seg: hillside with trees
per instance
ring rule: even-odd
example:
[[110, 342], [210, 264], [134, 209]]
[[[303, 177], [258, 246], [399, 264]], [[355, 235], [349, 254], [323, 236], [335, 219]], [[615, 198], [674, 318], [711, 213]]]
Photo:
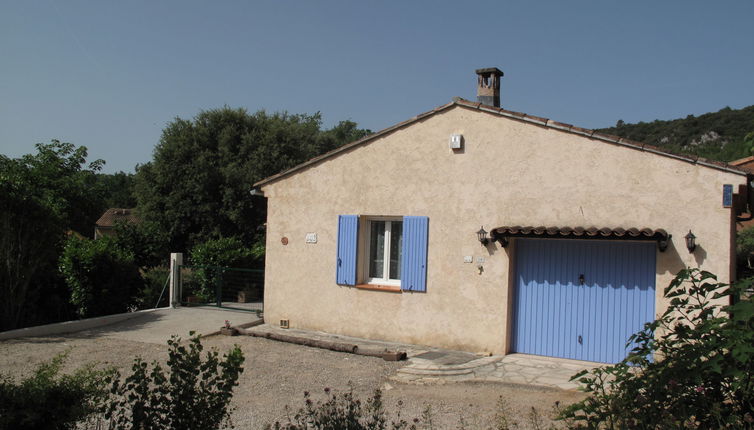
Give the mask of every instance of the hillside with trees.
[[689, 115], [685, 118], [670, 120], [658, 120], [628, 124], [619, 119], [614, 127], [599, 129], [597, 131], [622, 137], [656, 146], [671, 151], [695, 155], [714, 160], [729, 161], [753, 155], [751, 150], [754, 145], [754, 105], [739, 109], [733, 109], [726, 107], [718, 111], [697, 116]]

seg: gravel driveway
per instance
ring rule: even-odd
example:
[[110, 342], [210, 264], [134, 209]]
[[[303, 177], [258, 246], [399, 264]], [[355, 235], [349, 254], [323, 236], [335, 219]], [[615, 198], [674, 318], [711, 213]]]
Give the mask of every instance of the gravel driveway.
[[[402, 402], [401, 416], [405, 418], [420, 417], [427, 406], [431, 407], [434, 428], [458, 428], [462, 419], [468, 429], [491, 428], [500, 396], [506, 399], [510, 418], [519, 423], [521, 428], [529, 428], [527, 418], [533, 405], [544, 416], [549, 415], [555, 401], [567, 404], [581, 399], [583, 395], [577, 392], [500, 383], [461, 383], [437, 385], [409, 385], [386, 380], [403, 364], [396, 362], [388, 362], [378, 358], [346, 354], [246, 336], [234, 337], [212, 336], [202, 340], [205, 347], [218, 349], [221, 353], [238, 343], [246, 357], [245, 368], [234, 396], [234, 424], [241, 429], [258, 429], [286, 417], [286, 405], [290, 405], [292, 413], [303, 405], [303, 391], [311, 392], [315, 401], [324, 398], [323, 388], [327, 387], [336, 391], [347, 391], [350, 386], [359, 397], [366, 398], [376, 389], [383, 389], [386, 409], [394, 411], [398, 402]], [[95, 361], [128, 371], [134, 357], [139, 355], [148, 361], [156, 360], [165, 361], [167, 357], [167, 346], [102, 336], [90, 332], [56, 337], [16, 339], [0, 342], [0, 372], [15, 377], [27, 376], [40, 361], [46, 360], [63, 351], [70, 350], [66, 370], [70, 370], [86, 362]]]

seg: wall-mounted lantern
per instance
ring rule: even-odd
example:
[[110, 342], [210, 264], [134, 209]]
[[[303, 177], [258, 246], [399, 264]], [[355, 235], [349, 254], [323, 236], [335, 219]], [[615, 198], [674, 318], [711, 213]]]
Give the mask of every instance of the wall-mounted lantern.
[[489, 239], [487, 238], [487, 234], [488, 232], [484, 230], [482, 225], [482, 228], [478, 231], [476, 232], [479, 242], [484, 246], [485, 246], [489, 243]]
[[696, 243], [695, 242], [696, 236], [689, 229], [689, 232], [685, 237], [686, 244], [687, 248], [690, 253], [693, 253], [696, 247]]

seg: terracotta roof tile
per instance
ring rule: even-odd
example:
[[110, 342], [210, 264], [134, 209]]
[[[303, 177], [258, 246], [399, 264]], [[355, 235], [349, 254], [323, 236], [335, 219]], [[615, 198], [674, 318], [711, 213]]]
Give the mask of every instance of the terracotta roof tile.
[[552, 226], [548, 227], [540, 226], [536, 227], [532, 226], [502, 226], [492, 229], [491, 236], [493, 240], [506, 237], [545, 237], [554, 238], [558, 237], [563, 238], [600, 238], [665, 241], [669, 240], [670, 236], [664, 229], [637, 228], [633, 227], [626, 229], [619, 227], [612, 228], [608, 227], [597, 228], [593, 226], [587, 227], [578, 226], [574, 227], [563, 226], [563, 227]]
[[139, 223], [141, 222], [141, 218], [137, 214], [135, 209], [123, 208], [111, 208], [106, 210], [104, 214], [99, 218], [95, 224], [99, 227], [113, 227], [116, 222]]

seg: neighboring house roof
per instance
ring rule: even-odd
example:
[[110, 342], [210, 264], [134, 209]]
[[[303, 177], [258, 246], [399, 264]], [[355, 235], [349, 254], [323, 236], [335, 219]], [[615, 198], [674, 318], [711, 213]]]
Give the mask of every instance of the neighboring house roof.
[[754, 173], [754, 156], [749, 156], [751, 157], [747, 157], [729, 162], [730, 165], [743, 170], [749, 173]]
[[97, 227], [114, 227], [117, 222], [133, 223], [137, 224], [141, 222], [141, 218], [137, 214], [135, 209], [123, 208], [108, 208], [105, 212], [95, 223]]
[[640, 142], [598, 132], [549, 119], [503, 109], [455, 97], [452, 102], [438, 107], [358, 140], [347, 144], [279, 173], [256, 182], [253, 187], [259, 187], [291, 175], [306, 167], [310, 166], [354, 148], [368, 143], [378, 138], [444, 111], [457, 107], [477, 110], [498, 115], [504, 117], [587, 137], [605, 142], [643, 151], [662, 156], [673, 158], [693, 164], [737, 174], [745, 175], [749, 171], [744, 168], [728, 163], [711, 160], [691, 155], [676, 153]]

